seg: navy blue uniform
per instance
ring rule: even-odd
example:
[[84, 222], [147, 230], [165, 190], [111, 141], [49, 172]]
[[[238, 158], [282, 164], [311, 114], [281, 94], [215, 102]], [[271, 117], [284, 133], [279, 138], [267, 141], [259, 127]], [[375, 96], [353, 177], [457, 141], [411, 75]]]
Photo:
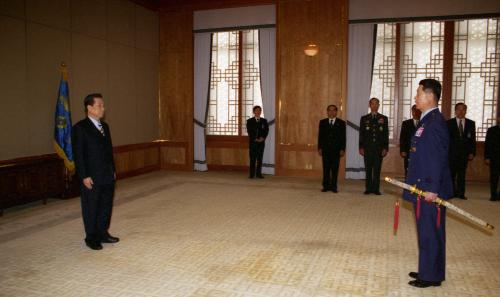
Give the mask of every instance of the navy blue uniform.
[[[453, 188], [448, 164], [449, 144], [449, 134], [446, 122], [437, 108], [428, 113], [421, 119], [413, 136], [411, 143], [408, 173], [406, 180], [407, 183], [427, 192], [437, 193], [440, 198], [449, 199], [453, 194]], [[437, 206], [433, 203], [425, 202], [422, 197], [417, 225], [419, 256], [418, 275], [421, 280], [433, 282], [440, 282], [445, 280], [445, 208]], [[417, 196], [405, 190], [403, 194], [403, 199], [413, 202], [415, 211], [417, 214]]]
[[490, 127], [487, 131], [485, 142], [485, 159], [490, 160], [490, 180], [491, 200], [495, 201], [499, 199], [498, 186], [498, 179], [500, 175], [500, 126], [496, 125], [497, 126]]

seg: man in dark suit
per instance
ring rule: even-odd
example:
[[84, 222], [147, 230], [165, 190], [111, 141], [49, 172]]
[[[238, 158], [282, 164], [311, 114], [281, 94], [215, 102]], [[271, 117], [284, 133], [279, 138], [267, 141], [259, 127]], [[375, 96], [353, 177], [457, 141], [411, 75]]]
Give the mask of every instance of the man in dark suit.
[[457, 103], [455, 106], [455, 113], [456, 117], [447, 121], [448, 128], [450, 136], [450, 143], [449, 164], [453, 182], [454, 196], [463, 199], [467, 199], [465, 196], [465, 179], [467, 166], [469, 161], [473, 160], [476, 153], [475, 121], [465, 118], [467, 107], [464, 103]]
[[262, 110], [260, 106], [254, 106], [253, 109], [254, 117], [248, 119], [246, 124], [247, 132], [249, 139], [249, 147], [250, 167], [249, 178], [253, 178], [256, 177], [260, 178], [264, 178], [262, 174], [262, 164], [263, 156], [265, 145], [265, 140], [269, 132], [269, 127], [266, 119], [261, 117]]
[[417, 109], [416, 105], [413, 105], [411, 109], [412, 117], [411, 119], [406, 120], [402, 122], [400, 137], [400, 156], [404, 159], [404, 163], [405, 177], [407, 176], [408, 162], [410, 151], [411, 143], [411, 139], [415, 132], [421, 115], [421, 111]]
[[380, 174], [383, 158], [387, 155], [389, 142], [388, 135], [388, 118], [378, 112], [380, 104], [378, 98], [370, 98], [369, 105], [371, 112], [360, 119], [359, 142], [359, 152], [364, 158], [366, 176], [365, 185], [365, 195], [372, 193], [376, 195], [381, 195], [379, 188], [380, 186]]
[[74, 125], [72, 137], [74, 158], [76, 167], [76, 172], [81, 182], [81, 201], [82, 213], [86, 236], [85, 241], [87, 246], [94, 250], [98, 250], [102, 249], [101, 243], [115, 243], [119, 241], [119, 238], [111, 236], [108, 231], [111, 219], [113, 201], [114, 189], [116, 174], [113, 156], [113, 150], [109, 126], [102, 119], [105, 111], [103, 98], [101, 94], [90, 94], [84, 98], [84, 106], [86, 111], [87, 117]]
[[419, 253], [418, 272], [410, 272], [409, 276], [415, 280], [410, 281], [409, 285], [420, 288], [435, 286], [440, 286], [445, 279], [445, 244], [446, 240], [445, 231], [445, 207], [439, 206], [434, 203], [438, 196], [443, 199], [448, 199], [452, 196], [453, 188], [448, 164], [449, 144], [449, 135], [446, 123], [438, 107], [441, 91], [441, 84], [433, 79], [425, 79], [420, 81], [415, 99], [417, 107], [422, 113], [417, 129], [411, 141], [410, 158], [406, 183], [413, 185], [426, 192], [425, 197], [420, 197], [406, 190], [403, 194], [403, 198], [413, 203], [416, 219]]
[[500, 172], [500, 112], [498, 112], [496, 120], [497, 125], [490, 127], [487, 131], [485, 142], [485, 162], [490, 168], [490, 190], [491, 192], [490, 201], [496, 201], [500, 200], [500, 195], [498, 189], [498, 180]]
[[321, 157], [322, 155], [323, 171], [323, 186], [322, 193], [330, 190], [335, 193], [337, 193], [337, 184], [338, 170], [340, 162], [340, 158], [344, 155], [346, 143], [346, 127], [345, 122], [337, 117], [337, 107], [334, 105], [328, 105], [327, 110], [328, 118], [323, 119], [319, 122], [318, 143], [318, 151]]

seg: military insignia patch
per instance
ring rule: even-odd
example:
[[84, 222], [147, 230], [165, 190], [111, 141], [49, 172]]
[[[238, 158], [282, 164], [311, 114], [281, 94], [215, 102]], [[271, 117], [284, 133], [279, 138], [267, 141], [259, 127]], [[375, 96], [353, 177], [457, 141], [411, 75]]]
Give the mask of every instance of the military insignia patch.
[[66, 128], [67, 124], [66, 119], [64, 116], [57, 116], [56, 120], [56, 124], [58, 129], [62, 129]]

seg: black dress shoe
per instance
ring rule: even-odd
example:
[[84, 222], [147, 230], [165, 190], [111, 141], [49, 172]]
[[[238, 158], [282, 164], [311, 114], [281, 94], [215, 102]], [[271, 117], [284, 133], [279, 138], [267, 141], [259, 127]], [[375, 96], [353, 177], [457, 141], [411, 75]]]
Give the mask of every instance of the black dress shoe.
[[418, 279], [414, 280], [413, 280], [408, 283], [410, 285], [419, 288], [425, 288], [433, 286], [440, 286], [441, 284], [441, 282], [434, 282], [426, 281]]
[[332, 189], [331, 191], [334, 193], [338, 193], [337, 189]]
[[492, 197], [488, 200], [492, 201], [496, 201], [499, 200], [495, 197]]
[[407, 275], [409, 275], [409, 277], [416, 279], [418, 279], [418, 273], [416, 272], [411, 272]]
[[264, 179], [264, 176], [262, 175], [257, 175], [257, 178]]
[[119, 242], [120, 239], [118, 237], [114, 237], [110, 235], [108, 235], [108, 236], [101, 239], [101, 243], [115, 243]]
[[364, 195], [368, 195], [372, 192], [369, 191], [364, 191]]
[[249, 179], [253, 179], [255, 177], [253, 176], [249, 176]]
[[373, 194], [378, 195], [382, 195], [380, 191], [377, 191], [373, 192]]
[[459, 198], [464, 200], [468, 200], [468, 198], [463, 195], [460, 195]]
[[322, 192], [326, 192], [329, 190], [326, 188], [324, 188], [320, 191]]
[[85, 242], [88, 247], [93, 250], [99, 250], [103, 249], [103, 248], [100, 242], [91, 240], [87, 240], [86, 238]]

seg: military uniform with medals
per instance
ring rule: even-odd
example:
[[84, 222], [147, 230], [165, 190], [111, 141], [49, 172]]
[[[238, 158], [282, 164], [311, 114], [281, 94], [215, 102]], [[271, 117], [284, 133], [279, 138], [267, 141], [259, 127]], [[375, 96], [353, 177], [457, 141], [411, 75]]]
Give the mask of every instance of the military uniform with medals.
[[380, 113], [370, 113], [360, 118], [359, 149], [364, 149], [364, 158], [366, 177], [365, 184], [366, 192], [379, 193], [380, 179], [380, 175], [382, 163], [382, 152], [384, 149], [388, 151], [389, 138], [388, 123], [388, 118]]
[[[412, 185], [426, 192], [436, 193], [442, 199], [449, 199], [453, 193], [451, 176], [448, 164], [449, 144], [449, 135], [446, 122], [437, 107], [423, 114], [416, 131], [412, 138], [410, 152], [408, 172], [406, 183]], [[426, 202], [424, 197], [419, 197], [405, 190], [402, 198], [413, 203], [416, 217], [419, 253], [418, 272], [418, 280], [439, 284], [445, 280], [445, 208], [432, 203]]]

